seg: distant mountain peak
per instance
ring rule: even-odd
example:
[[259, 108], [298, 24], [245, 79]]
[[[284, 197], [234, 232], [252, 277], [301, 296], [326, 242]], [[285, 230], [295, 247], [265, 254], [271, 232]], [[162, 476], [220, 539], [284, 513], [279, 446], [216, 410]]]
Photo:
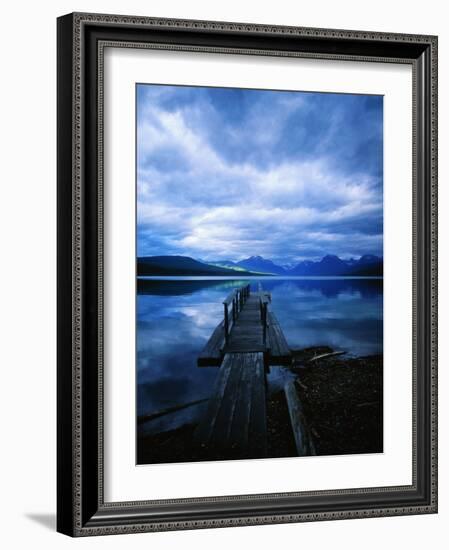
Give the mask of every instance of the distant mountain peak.
[[243, 260], [237, 261], [237, 265], [243, 268], [264, 273], [280, 275], [285, 275], [286, 271], [282, 266], [276, 265], [272, 260], [266, 259], [259, 255], [255, 255]]
[[318, 262], [304, 261], [300, 262], [287, 273], [302, 276], [381, 276], [383, 273], [383, 263], [382, 259], [374, 255], [364, 255], [358, 261], [353, 258], [347, 260], [343, 260], [336, 255], [332, 254], [327, 254]]
[[336, 255], [330, 254], [326, 254], [322, 259], [321, 262], [336, 261], [343, 261]]

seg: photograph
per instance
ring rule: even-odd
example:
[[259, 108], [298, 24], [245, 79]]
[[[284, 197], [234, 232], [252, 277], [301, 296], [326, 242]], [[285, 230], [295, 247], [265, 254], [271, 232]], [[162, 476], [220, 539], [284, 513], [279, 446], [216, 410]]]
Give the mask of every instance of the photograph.
[[178, 85], [140, 82], [135, 85], [136, 188], [136, 465], [243, 459], [263, 459], [381, 453], [384, 449], [383, 384], [383, 221], [384, 99], [382, 95]]

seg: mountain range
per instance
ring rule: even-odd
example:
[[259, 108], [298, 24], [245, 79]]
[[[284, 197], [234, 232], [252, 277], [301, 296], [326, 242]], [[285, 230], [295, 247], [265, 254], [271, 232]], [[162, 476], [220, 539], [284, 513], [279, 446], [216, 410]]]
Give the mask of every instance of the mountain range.
[[[186, 256], [151, 256], [149, 257], [139, 257], [137, 260], [137, 276], [235, 276], [236, 270], [199, 261]], [[247, 275], [254, 276], [262, 274], [247, 270], [241, 270]]]
[[137, 273], [141, 276], [154, 276], [159, 275], [166, 276], [197, 275], [208, 276], [235, 276], [236, 272], [246, 276], [274, 275], [291, 276], [383, 276], [383, 258], [373, 255], [364, 255], [357, 259], [344, 260], [335, 255], [327, 255], [318, 261], [304, 260], [293, 266], [284, 266], [276, 264], [272, 261], [261, 256], [253, 256], [236, 262], [232, 261], [203, 261], [184, 256], [160, 256], [140, 257], [137, 261]]

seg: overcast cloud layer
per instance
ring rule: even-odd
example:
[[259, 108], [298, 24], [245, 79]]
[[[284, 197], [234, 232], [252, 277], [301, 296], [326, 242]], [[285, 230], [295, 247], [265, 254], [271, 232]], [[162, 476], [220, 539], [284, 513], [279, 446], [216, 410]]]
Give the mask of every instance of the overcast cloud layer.
[[148, 85], [137, 85], [137, 199], [138, 255], [184, 255], [203, 260], [242, 259], [252, 255], [260, 255], [282, 264], [292, 264], [304, 259], [318, 259], [327, 254], [336, 254], [343, 258], [372, 254], [383, 255], [383, 97], [374, 96]]

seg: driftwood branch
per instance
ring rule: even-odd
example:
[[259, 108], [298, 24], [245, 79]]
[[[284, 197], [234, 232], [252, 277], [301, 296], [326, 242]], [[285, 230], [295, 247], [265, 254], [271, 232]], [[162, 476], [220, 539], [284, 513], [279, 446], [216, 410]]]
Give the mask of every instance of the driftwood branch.
[[342, 355], [348, 353], [345, 351], [334, 351], [336, 352], [331, 352], [322, 354], [315, 356], [308, 360], [309, 363], [312, 362], [329, 357], [334, 356]]

